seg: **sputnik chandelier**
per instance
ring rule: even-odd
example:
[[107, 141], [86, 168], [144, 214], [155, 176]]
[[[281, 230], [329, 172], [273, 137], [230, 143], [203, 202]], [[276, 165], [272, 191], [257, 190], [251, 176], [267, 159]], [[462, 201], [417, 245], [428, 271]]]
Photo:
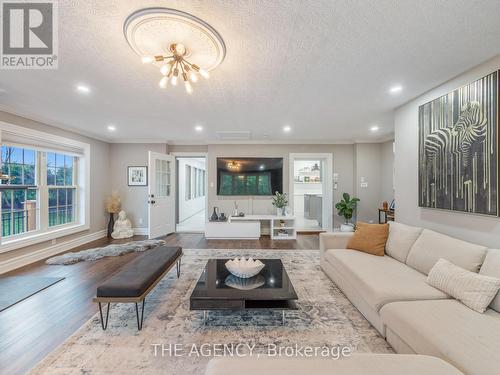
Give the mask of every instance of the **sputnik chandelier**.
[[193, 93], [193, 83], [198, 81], [199, 76], [209, 78], [209, 72], [218, 67], [225, 58], [226, 50], [225, 44], [221, 36], [211, 25], [199, 18], [188, 13], [169, 8], [147, 8], [135, 12], [128, 17], [124, 25], [124, 35], [131, 49], [141, 58], [144, 63], [149, 63], [159, 68], [163, 77], [159, 82], [160, 88], [165, 88], [169, 85], [176, 86], [179, 80], [183, 80], [185, 88], [188, 94]]
[[226, 166], [229, 170], [237, 171], [241, 168], [241, 164], [234, 161], [231, 161], [227, 163]]
[[197, 65], [190, 62], [185, 58], [187, 51], [185, 45], [178, 43], [172, 43], [170, 46], [171, 55], [144, 56], [141, 61], [144, 63], [154, 63], [152, 62], [162, 63], [160, 70], [160, 72], [163, 76], [159, 82], [160, 88], [166, 88], [170, 79], [171, 85], [176, 86], [177, 82], [180, 77], [183, 79], [186, 91], [190, 95], [193, 91], [192, 83], [198, 82], [198, 74], [207, 79], [209, 78], [209, 73]]

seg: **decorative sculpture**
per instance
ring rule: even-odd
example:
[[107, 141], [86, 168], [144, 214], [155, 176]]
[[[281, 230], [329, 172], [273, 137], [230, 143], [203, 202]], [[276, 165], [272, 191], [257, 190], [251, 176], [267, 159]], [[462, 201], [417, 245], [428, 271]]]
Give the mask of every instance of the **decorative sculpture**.
[[133, 232], [132, 225], [130, 221], [127, 217], [125, 211], [121, 210], [118, 215], [118, 219], [114, 222], [114, 229], [111, 235], [112, 239], [118, 239], [129, 238], [133, 236]]

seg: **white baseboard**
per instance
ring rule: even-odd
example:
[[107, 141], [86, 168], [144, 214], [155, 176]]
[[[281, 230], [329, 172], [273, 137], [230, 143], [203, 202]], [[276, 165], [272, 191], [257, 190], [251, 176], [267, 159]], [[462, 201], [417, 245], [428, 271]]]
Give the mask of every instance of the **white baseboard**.
[[73, 248], [101, 238], [106, 237], [107, 233], [106, 229], [100, 231], [78, 237], [58, 244], [52, 245], [40, 250], [13, 258], [0, 263], [0, 274], [2, 274], [15, 269], [35, 262], [62, 252], [67, 251]]
[[148, 228], [133, 228], [134, 234], [135, 235], [148, 235], [149, 233]]

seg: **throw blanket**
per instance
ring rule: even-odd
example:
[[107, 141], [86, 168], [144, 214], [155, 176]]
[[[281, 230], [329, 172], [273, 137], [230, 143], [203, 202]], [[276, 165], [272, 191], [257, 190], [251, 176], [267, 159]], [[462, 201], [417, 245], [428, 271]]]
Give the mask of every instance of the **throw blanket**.
[[135, 241], [123, 244], [112, 244], [105, 247], [96, 248], [75, 252], [71, 252], [50, 258], [46, 260], [46, 264], [53, 265], [67, 265], [77, 263], [83, 261], [94, 261], [103, 258], [103, 257], [118, 256], [132, 252], [141, 252], [160, 246], [165, 245], [165, 241], [161, 240], [145, 240], [143, 241]]

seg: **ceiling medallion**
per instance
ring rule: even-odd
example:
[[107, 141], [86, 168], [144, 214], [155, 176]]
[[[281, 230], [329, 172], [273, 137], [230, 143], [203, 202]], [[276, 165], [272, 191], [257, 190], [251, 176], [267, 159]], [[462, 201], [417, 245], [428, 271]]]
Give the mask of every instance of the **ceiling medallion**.
[[223, 39], [217, 31], [206, 22], [190, 14], [173, 9], [165, 8], [148, 8], [136, 12], [129, 16], [125, 22], [124, 27], [125, 37], [130, 46], [141, 58], [144, 63], [150, 63], [159, 67], [162, 77], [158, 85], [162, 88], [166, 88], [169, 82], [176, 87], [179, 78], [183, 80], [187, 92], [191, 94], [193, 90], [192, 84], [198, 81], [198, 74], [205, 78], [209, 78], [209, 72], [217, 67], [225, 57], [226, 49]]

